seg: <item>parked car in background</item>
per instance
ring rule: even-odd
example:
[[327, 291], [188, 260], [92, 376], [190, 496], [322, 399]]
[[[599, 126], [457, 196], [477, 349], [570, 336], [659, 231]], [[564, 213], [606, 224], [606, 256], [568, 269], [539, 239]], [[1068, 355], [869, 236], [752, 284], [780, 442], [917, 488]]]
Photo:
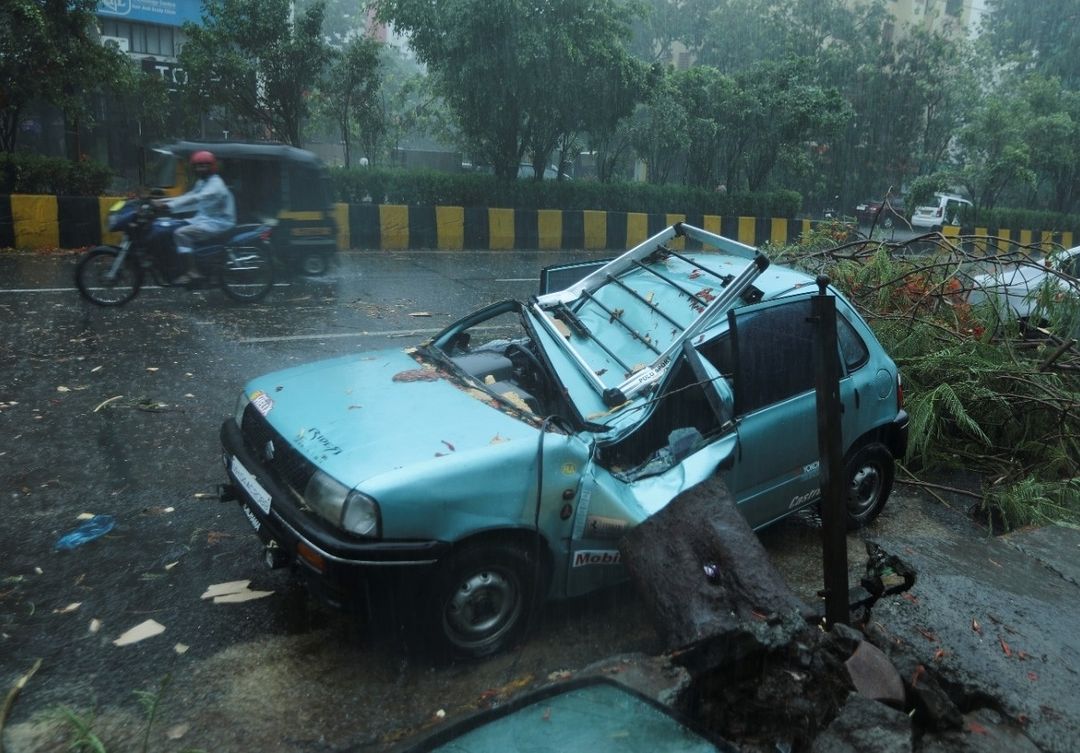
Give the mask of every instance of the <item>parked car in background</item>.
[[935, 193], [931, 204], [916, 207], [911, 218], [911, 225], [918, 228], [939, 229], [946, 226], [959, 226], [964, 208], [969, 209], [973, 207], [971, 202], [959, 196], [948, 194]]
[[[625, 532], [695, 485], [719, 473], [749, 525], [759, 529], [820, 501], [812, 298], [820, 293], [813, 276], [774, 265], [755, 248], [679, 222], [610, 261], [593, 261], [545, 269], [539, 295], [528, 302], [505, 300], [468, 315], [418, 347], [354, 354], [260, 376], [248, 382], [220, 431], [229, 483], [221, 496], [234, 499], [265, 544], [269, 564], [296, 566], [313, 592], [334, 607], [366, 602], [371, 610], [387, 609], [366, 599], [379, 579], [415, 574], [391, 585], [395, 595], [412, 594], [429, 649], [471, 658], [496, 652], [520, 636], [533, 610], [545, 600], [583, 595], [626, 578], [617, 544]], [[836, 302], [847, 526], [866, 526], [882, 509], [893, 487], [894, 459], [905, 454], [908, 421], [897, 368], [858, 311], [834, 290]], [[699, 247], [679, 252], [668, 247], [677, 239]]]
[[[1047, 303], [1069, 297], [1080, 304], [1080, 245], [1063, 251], [1034, 255], [1005, 263], [994, 263], [990, 271], [970, 276], [968, 302], [974, 305], [993, 305], [1001, 318], [1013, 318], [1038, 326], [1044, 323]], [[1030, 321], [1034, 317], [1038, 321]]]
[[881, 228], [890, 229], [896, 226], [905, 226], [909, 224], [905, 214], [905, 208], [903, 199], [896, 197], [891, 197], [881, 200], [864, 201], [855, 207], [856, 217], [859, 225], [864, 226], [874, 225]]

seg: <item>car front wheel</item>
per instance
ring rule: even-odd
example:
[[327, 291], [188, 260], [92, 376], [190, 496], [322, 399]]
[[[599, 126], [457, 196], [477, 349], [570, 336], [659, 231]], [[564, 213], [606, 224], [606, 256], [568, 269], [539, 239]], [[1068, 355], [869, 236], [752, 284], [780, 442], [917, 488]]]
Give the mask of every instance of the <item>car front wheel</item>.
[[429, 604], [432, 609], [428, 624], [437, 652], [449, 658], [479, 658], [493, 654], [509, 646], [521, 636], [533, 612], [537, 583], [543, 579], [537, 568], [536, 553], [528, 550], [527, 546], [506, 542], [471, 545], [456, 553], [437, 578]]
[[851, 454], [845, 464], [847, 527], [852, 530], [864, 527], [873, 521], [884, 507], [892, 488], [895, 470], [895, 464], [891, 453], [885, 445], [876, 442], [861, 446]]

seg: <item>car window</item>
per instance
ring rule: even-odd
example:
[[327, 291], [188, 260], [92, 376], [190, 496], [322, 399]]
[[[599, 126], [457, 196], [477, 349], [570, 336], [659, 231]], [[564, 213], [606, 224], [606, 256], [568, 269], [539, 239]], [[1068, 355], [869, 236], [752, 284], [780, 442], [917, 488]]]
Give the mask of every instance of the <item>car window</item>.
[[837, 339], [844, 364], [850, 372], [864, 365], [869, 360], [869, 351], [865, 343], [845, 317], [837, 312]]
[[484, 385], [484, 389], [521, 410], [540, 416], [566, 413], [566, 409], [546, 367], [542, 363], [538, 347], [525, 327], [516, 304], [509, 300], [478, 313], [466, 326], [454, 331], [444, 332], [433, 344], [462, 371]]
[[680, 358], [666, 383], [662, 392], [645, 407], [651, 411], [647, 419], [629, 435], [610, 445], [602, 447], [599, 454], [600, 462], [614, 471], [635, 478], [663, 472], [699, 449], [722, 428], [720, 419], [725, 407], [715, 401], [720, 396], [710, 392], [712, 382], [716, 375], [708, 375], [703, 379], [686, 358]]
[[[863, 339], [845, 317], [837, 312], [837, 334], [838, 344], [843, 363], [849, 373], [866, 364], [869, 360], [869, 350]], [[727, 332], [696, 348], [724, 377], [733, 378], [736, 372], [730, 332]], [[814, 379], [811, 368], [807, 380], [792, 376], [788, 389], [781, 388], [778, 380], [772, 380], [773, 400], [764, 394], [750, 402], [759, 406], [791, 396], [805, 390], [814, 388]], [[813, 329], [803, 329], [801, 323], [795, 322], [799, 332], [797, 350], [805, 352], [804, 347], [813, 348]], [[744, 402], [742, 412], [747, 412], [755, 408], [747, 408]], [[813, 359], [812, 349], [806, 356]], [[808, 344], [803, 340], [804, 336], [810, 338]]]
[[815, 378], [813, 366], [815, 342], [809, 297], [747, 312], [741, 312], [732, 317], [734, 334], [731, 353], [734, 369], [735, 414], [743, 415], [809, 390], [813, 389]]

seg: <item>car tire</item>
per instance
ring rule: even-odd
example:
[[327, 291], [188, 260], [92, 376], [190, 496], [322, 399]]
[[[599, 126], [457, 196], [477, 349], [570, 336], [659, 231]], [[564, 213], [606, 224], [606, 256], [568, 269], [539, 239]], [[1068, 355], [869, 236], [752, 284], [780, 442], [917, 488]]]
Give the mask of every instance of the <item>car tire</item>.
[[544, 592], [538, 586], [546, 580], [538, 567], [537, 552], [532, 551], [524, 544], [506, 541], [468, 545], [455, 553], [438, 574], [428, 597], [430, 612], [427, 621], [432, 648], [441, 659], [477, 659], [494, 654], [510, 646], [521, 637], [535, 610], [535, 596]]
[[846, 498], [847, 526], [850, 530], [857, 530], [870, 524], [882, 510], [891, 492], [895, 473], [895, 461], [889, 449], [878, 441], [860, 446], [852, 451], [845, 463], [844, 475]]

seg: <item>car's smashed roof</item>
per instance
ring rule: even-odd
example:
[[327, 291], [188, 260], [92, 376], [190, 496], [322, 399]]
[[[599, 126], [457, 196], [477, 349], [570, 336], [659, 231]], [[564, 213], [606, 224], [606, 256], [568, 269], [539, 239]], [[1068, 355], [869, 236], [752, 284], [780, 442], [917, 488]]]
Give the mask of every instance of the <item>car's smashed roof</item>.
[[[683, 345], [722, 319], [725, 312], [738, 305], [755, 302], [808, 282], [808, 277], [790, 270], [780, 270], [761, 281], [761, 274], [770, 267], [768, 258], [757, 249], [680, 222], [650, 238], [610, 262], [593, 264], [594, 269], [563, 289], [539, 295], [531, 308], [534, 315], [610, 409], [657, 385]], [[755, 281], [768, 282], [766, 291], [755, 285]], [[676, 245], [694, 248], [677, 250]]]

